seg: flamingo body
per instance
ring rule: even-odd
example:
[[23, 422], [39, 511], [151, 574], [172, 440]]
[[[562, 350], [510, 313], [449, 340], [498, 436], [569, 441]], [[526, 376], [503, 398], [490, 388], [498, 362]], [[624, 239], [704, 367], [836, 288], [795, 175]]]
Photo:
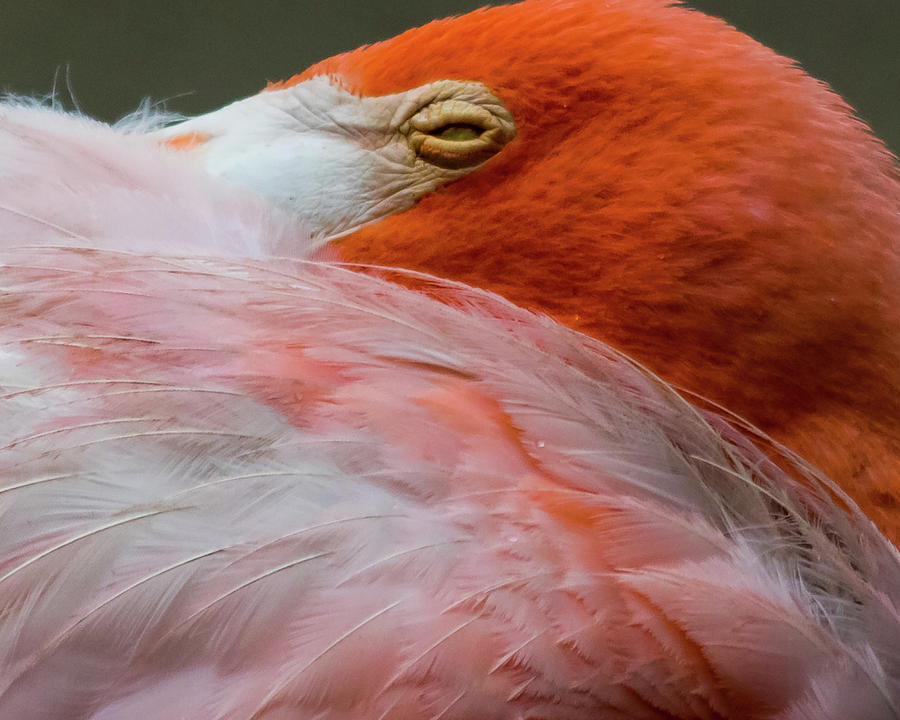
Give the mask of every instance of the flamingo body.
[[[900, 703], [900, 562], [894, 549], [856, 509], [835, 506], [829, 486], [793, 480], [720, 420], [697, 412], [665, 385], [609, 348], [484, 292], [436, 280], [433, 287], [447, 302], [327, 263], [251, 257], [255, 251], [305, 237], [249, 196], [205, 180], [181, 159], [96, 124], [38, 109], [0, 110], [0, 153], [28, 162], [3, 162], [2, 267], [0, 540], [0, 717], [60, 720], [143, 718], [586, 718], [893, 718]], [[46, 214], [15, 193], [28, 180], [40, 188]], [[188, 202], [171, 188], [192, 187]], [[117, 225], [130, 212], [139, 222]]]

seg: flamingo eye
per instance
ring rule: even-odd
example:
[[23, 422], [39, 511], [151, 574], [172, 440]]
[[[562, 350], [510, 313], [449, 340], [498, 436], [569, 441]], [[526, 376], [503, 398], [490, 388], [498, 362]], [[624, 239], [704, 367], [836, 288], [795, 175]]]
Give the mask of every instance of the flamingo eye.
[[473, 125], [461, 123], [452, 123], [437, 129], [430, 134], [434, 137], [448, 141], [459, 142], [477, 139], [484, 131], [483, 128]]
[[469, 168], [481, 164], [500, 151], [515, 135], [513, 117], [496, 97], [485, 92], [484, 102], [473, 102], [467, 99], [449, 99], [433, 101], [414, 114], [401, 130], [407, 135], [411, 148], [420, 159], [439, 167], [449, 169]]

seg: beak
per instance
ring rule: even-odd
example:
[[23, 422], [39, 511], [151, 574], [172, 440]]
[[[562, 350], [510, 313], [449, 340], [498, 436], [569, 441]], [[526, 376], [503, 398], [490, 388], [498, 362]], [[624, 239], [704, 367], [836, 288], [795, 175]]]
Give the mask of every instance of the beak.
[[[173, 150], [184, 151], [195, 150], [207, 143], [212, 137], [210, 134], [197, 131], [187, 131], [171, 135], [167, 137], [161, 137], [159, 141], [161, 145], [163, 145]], [[177, 130], [180, 126], [175, 126], [171, 130]]]
[[159, 145], [171, 150], [194, 154], [199, 158], [204, 156], [213, 142], [219, 137], [226, 135], [235, 122], [233, 106], [227, 106], [148, 133], [148, 137], [156, 141]]

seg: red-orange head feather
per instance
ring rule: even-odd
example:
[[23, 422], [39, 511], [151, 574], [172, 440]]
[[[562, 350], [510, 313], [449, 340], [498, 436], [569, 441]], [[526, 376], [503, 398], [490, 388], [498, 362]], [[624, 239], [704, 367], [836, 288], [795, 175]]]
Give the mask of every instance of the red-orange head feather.
[[[900, 179], [892, 156], [839, 97], [793, 64], [718, 20], [661, 0], [530, 0], [517, 5], [485, 9], [411, 30], [393, 39], [334, 57], [275, 87], [284, 87], [323, 73], [361, 96], [389, 94], [441, 79], [480, 81], [501, 98], [515, 117], [517, 137], [479, 171], [422, 199], [415, 208], [357, 231], [339, 242], [345, 259], [412, 268], [490, 288], [626, 350], [669, 379], [744, 416], [801, 451], [847, 484], [865, 483], [872, 468], [897, 470], [900, 375], [900, 258]], [[856, 493], [876, 516], [894, 500], [890, 489], [869, 489]]]

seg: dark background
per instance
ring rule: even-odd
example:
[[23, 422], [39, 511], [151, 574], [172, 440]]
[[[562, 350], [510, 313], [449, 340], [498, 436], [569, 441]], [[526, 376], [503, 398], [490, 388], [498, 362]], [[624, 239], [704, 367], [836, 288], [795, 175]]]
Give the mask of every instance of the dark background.
[[[486, 4], [483, 0], [396, 0], [382, 4], [375, 0], [231, 0], [180, 2], [169, 0], [0, 0], [0, 89], [30, 95], [49, 92], [59, 67], [58, 90], [67, 98], [66, 78], [83, 111], [110, 121], [136, 107], [141, 98], [169, 99], [168, 108], [190, 114], [208, 110], [257, 91], [266, 81], [284, 78], [329, 55], [392, 35], [433, 18], [464, 12]], [[724, 18], [772, 48], [801, 62], [809, 72], [834, 86], [896, 151], [900, 150], [900, 0], [688, 0], [689, 5]]]

